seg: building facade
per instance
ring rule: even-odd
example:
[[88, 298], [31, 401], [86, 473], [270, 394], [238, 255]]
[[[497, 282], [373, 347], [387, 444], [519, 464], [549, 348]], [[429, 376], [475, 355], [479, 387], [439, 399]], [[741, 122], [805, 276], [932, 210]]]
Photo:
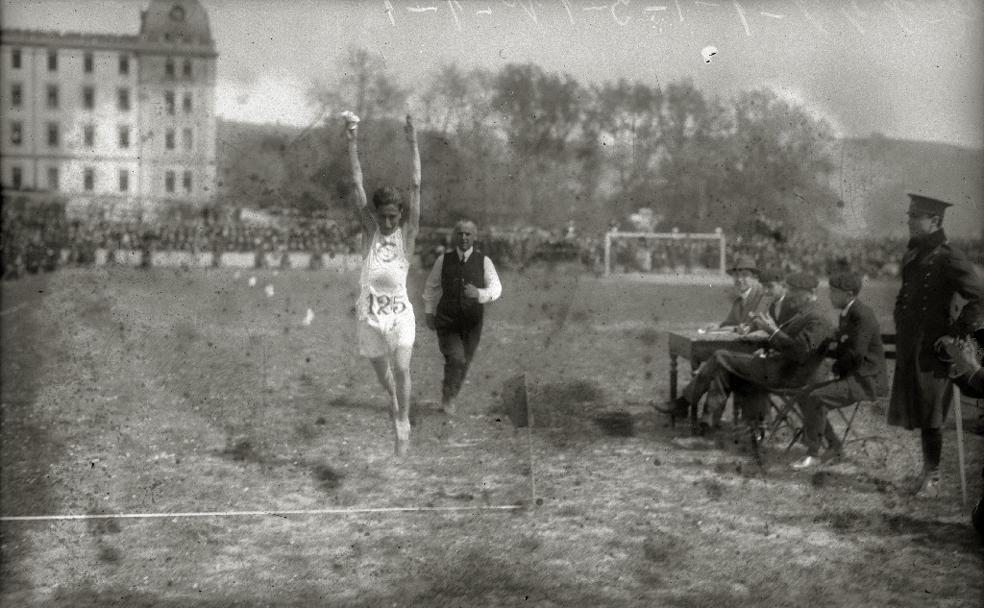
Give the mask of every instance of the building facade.
[[125, 215], [160, 211], [163, 206], [187, 203], [200, 207], [214, 199], [216, 176], [215, 72], [217, 55], [206, 12], [197, 0], [153, 0], [141, 16], [139, 35], [108, 35], [17, 30], [0, 30], [0, 105], [3, 116], [0, 128], [0, 177], [5, 198], [21, 191], [63, 196], [71, 206], [97, 206]]

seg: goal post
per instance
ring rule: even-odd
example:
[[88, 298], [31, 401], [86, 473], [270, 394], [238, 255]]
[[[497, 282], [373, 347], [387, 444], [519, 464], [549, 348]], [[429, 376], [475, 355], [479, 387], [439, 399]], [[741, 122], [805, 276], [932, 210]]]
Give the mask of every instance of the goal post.
[[705, 274], [726, 275], [726, 238], [722, 230], [712, 233], [691, 233], [671, 232], [667, 233], [611, 231], [605, 234], [604, 249], [605, 276], [624, 273], [645, 274]]

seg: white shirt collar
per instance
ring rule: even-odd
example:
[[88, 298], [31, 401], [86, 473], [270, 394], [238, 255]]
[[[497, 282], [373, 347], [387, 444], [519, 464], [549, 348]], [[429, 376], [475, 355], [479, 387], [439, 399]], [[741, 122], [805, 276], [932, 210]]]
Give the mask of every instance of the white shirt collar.
[[464, 251], [457, 247], [456, 246], [456, 250], [458, 254], [459, 259], [464, 262], [469, 258], [473, 250], [473, 247], [469, 247], [468, 249]]
[[854, 303], [856, 299], [851, 299], [845, 306], [839, 315], [844, 318], [847, 314], [849, 310]]

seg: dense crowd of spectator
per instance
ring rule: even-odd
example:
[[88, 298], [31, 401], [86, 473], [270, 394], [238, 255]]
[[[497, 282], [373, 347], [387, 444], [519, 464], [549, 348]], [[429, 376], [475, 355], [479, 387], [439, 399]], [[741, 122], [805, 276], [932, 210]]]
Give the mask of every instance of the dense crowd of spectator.
[[[264, 253], [307, 252], [314, 258], [358, 253], [362, 239], [357, 224], [342, 225], [329, 219], [309, 219], [287, 216], [272, 224], [258, 225], [233, 216], [151, 221], [115, 221], [104, 218], [68, 219], [61, 206], [35, 206], [27, 214], [5, 205], [3, 209], [2, 237], [3, 275], [6, 279], [67, 266], [94, 264], [101, 249], [111, 258], [117, 250], [140, 252], [147, 265], [153, 251], [211, 252], [216, 263], [225, 252], [254, 253], [259, 265]], [[904, 239], [853, 240], [809, 238], [797, 235], [779, 240], [769, 233], [727, 238], [726, 258], [732, 259], [739, 253], [752, 255], [760, 268], [772, 267], [790, 272], [804, 270], [827, 276], [840, 266], [848, 266], [872, 277], [895, 276], [906, 244]], [[553, 233], [536, 227], [513, 229], [488, 228], [480, 236], [480, 245], [500, 266], [511, 269], [541, 262], [579, 262], [599, 273], [604, 271], [604, 235], [579, 234], [572, 225]], [[691, 239], [682, 234], [678, 239], [664, 240], [637, 238], [612, 240], [610, 269], [614, 272], [715, 272], [721, 267], [718, 241]], [[417, 241], [422, 267], [428, 267], [450, 244], [448, 229], [423, 229]], [[972, 260], [984, 265], [984, 240], [957, 242]]]
[[[786, 272], [808, 271], [819, 276], [829, 276], [839, 269], [848, 268], [873, 278], [898, 276], [899, 264], [906, 247], [907, 239], [895, 238], [867, 239], [821, 239], [801, 237], [783, 240], [778, 240], [768, 235], [735, 236], [726, 241], [726, 260], [733, 260], [739, 254], [751, 255], [759, 268], [772, 268]], [[679, 240], [650, 240], [639, 238], [628, 240], [614, 240], [611, 253], [613, 257], [612, 268], [613, 272], [652, 272], [657, 273], [715, 271], [720, 269], [720, 247], [716, 241], [692, 240], [683, 235]], [[984, 266], [984, 241], [953, 239], [954, 243], [975, 263]]]
[[249, 253], [304, 252], [314, 255], [340, 255], [358, 251], [360, 241], [358, 230], [327, 219], [285, 218], [273, 225], [256, 225], [232, 218], [183, 219], [167, 221], [116, 221], [104, 218], [68, 219], [62, 209], [55, 206], [35, 208], [28, 215], [6, 206], [3, 210], [2, 236], [3, 276], [9, 278], [67, 265], [87, 265], [96, 262], [96, 250], [103, 250], [111, 257], [116, 250], [135, 251], [147, 254], [157, 251], [171, 251], [197, 253], [212, 252], [216, 258], [227, 252]]

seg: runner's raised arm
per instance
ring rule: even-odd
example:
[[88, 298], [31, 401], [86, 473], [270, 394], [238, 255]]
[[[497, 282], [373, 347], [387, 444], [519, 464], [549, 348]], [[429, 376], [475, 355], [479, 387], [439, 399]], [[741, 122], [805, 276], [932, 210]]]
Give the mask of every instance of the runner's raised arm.
[[343, 116], [347, 122], [345, 132], [348, 143], [348, 149], [354, 187], [356, 209], [363, 230], [365, 242], [368, 242], [376, 228], [376, 220], [368, 204], [363, 182], [363, 175], [358, 154], [358, 117], [350, 112], [344, 112]]
[[421, 189], [421, 163], [416, 133], [411, 116], [407, 114], [405, 129], [406, 138], [411, 150], [412, 173], [409, 197], [408, 214], [405, 227], [405, 247], [407, 256], [412, 258], [415, 248], [415, 240], [419, 230]]

